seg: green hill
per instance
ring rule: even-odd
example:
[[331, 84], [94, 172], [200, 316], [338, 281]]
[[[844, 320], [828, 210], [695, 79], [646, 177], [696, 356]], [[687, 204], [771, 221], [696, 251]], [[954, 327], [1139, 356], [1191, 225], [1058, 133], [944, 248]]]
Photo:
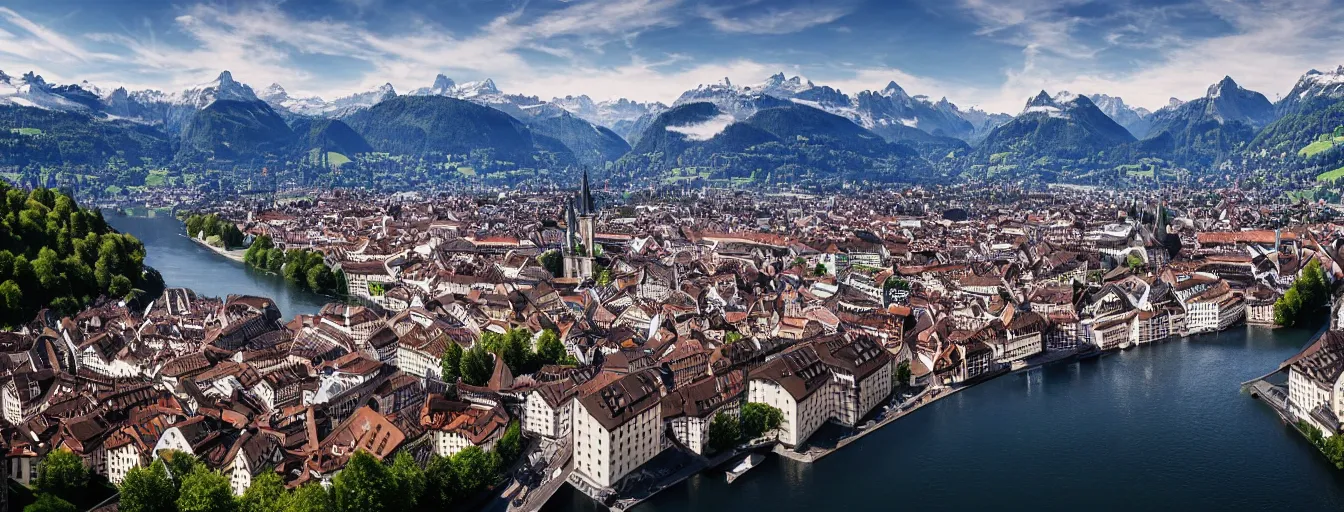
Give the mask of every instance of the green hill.
[[905, 181], [930, 177], [932, 168], [910, 145], [892, 143], [844, 118], [805, 105], [791, 104], [760, 110], [744, 121], [735, 122], [711, 103], [689, 103], [666, 111], [651, 123], [628, 154], [619, 161], [614, 171], [616, 178], [665, 180], [671, 177], [695, 176], [737, 182], [770, 179], [781, 181], [814, 180], [831, 182], [843, 180]]
[[239, 161], [253, 160], [267, 156], [286, 156], [292, 153], [292, 145], [295, 139], [294, 133], [281, 117], [266, 103], [259, 101], [220, 100], [212, 103], [192, 116], [184, 130], [178, 156], [179, 160], [194, 161], [209, 159]]
[[559, 141], [573, 153], [580, 163], [591, 166], [599, 166], [618, 159], [630, 150], [630, 145], [618, 135], [607, 128], [596, 126], [567, 112], [557, 116], [533, 121], [528, 125], [534, 133], [546, 136]]
[[469, 102], [441, 96], [397, 96], [346, 117], [343, 121], [364, 138], [375, 151], [411, 155], [445, 154], [450, 155], [476, 155], [483, 159], [508, 162], [521, 167], [532, 167], [539, 164], [574, 163], [574, 156], [563, 147], [537, 137], [524, 124], [501, 111]]
[[121, 120], [111, 121], [97, 119], [81, 113], [56, 111], [20, 106], [0, 106], [0, 165], [101, 165], [111, 158], [120, 158], [130, 162], [139, 162], [146, 158], [162, 162], [172, 158], [173, 144], [170, 138], [156, 128]]

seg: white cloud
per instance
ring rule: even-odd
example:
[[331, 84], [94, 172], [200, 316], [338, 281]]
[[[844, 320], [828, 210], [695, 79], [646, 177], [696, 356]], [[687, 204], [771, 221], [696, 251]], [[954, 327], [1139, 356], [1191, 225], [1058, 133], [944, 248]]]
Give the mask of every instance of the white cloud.
[[1003, 83], [996, 87], [971, 88], [962, 96], [996, 111], [1015, 112], [1021, 109], [1026, 99], [1041, 90], [1055, 91], [1064, 89], [1085, 93], [1102, 93], [1123, 97], [1128, 104], [1156, 110], [1174, 96], [1187, 100], [1204, 95], [1207, 87], [1229, 74], [1243, 86], [1263, 93], [1272, 100], [1289, 90], [1300, 75], [1311, 67], [1333, 67], [1344, 60], [1344, 13], [1329, 0], [1205, 0], [1204, 7], [1230, 25], [1231, 33], [1199, 39], [1179, 36], [1179, 26], [1159, 23], [1166, 7], [1126, 13], [1140, 25], [1126, 25], [1102, 38], [1108, 45], [1154, 49], [1158, 56], [1127, 71], [1106, 71], [1095, 58], [1102, 49], [1082, 42], [1069, 27], [1078, 21], [1064, 16], [1052, 5], [1031, 0], [992, 2], [988, 0], [963, 0], [963, 4], [982, 25], [980, 34], [1022, 47], [1025, 56], [1020, 68], [1005, 70]]
[[681, 134], [688, 140], [695, 141], [706, 141], [712, 139], [724, 130], [728, 125], [732, 124], [735, 120], [733, 116], [726, 114], [721, 114], [701, 122], [677, 126], [667, 126], [665, 130]]
[[[759, 9], [752, 6], [745, 10], [734, 7], [714, 7], [702, 6], [699, 10], [699, 14], [706, 19], [716, 28], [724, 32], [758, 34], [787, 34], [801, 31], [816, 26], [833, 22], [853, 12], [853, 6], [837, 3], [818, 5], [809, 5], [780, 9], [769, 7]], [[738, 10], [740, 15], [734, 16], [728, 12]]]

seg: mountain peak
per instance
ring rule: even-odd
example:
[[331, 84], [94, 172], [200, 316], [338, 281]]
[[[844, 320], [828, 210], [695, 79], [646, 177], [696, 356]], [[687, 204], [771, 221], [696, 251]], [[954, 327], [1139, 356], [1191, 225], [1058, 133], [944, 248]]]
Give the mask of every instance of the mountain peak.
[[233, 78], [230, 71], [224, 70], [218, 76], [216, 80], [218, 82], [222, 85], [227, 84], [234, 84], [236, 83]]
[[1206, 97], [1213, 98], [1219, 97], [1225, 93], [1233, 93], [1240, 89], [1239, 85], [1229, 76], [1226, 76], [1217, 83], [1210, 86], [1206, 94]]
[[894, 81], [890, 81], [881, 92], [882, 96], [895, 97], [908, 97], [908, 94]]
[[1053, 99], [1045, 90], [1041, 90], [1036, 96], [1028, 99], [1026, 106], [1027, 108], [1036, 107], [1056, 106]]
[[451, 91], [456, 85], [454, 81], [441, 73], [436, 75], [435, 79], [431, 88], [433, 91], [438, 91], [441, 95], [443, 91]]

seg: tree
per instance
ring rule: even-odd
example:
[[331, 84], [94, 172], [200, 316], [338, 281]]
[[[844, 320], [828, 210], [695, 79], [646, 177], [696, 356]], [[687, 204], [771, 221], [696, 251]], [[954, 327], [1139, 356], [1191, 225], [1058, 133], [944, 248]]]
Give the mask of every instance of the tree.
[[121, 298], [129, 294], [133, 287], [130, 279], [122, 275], [113, 276], [110, 284], [108, 290], [109, 295], [116, 298]]
[[478, 343], [464, 353], [461, 360], [460, 369], [460, 378], [469, 385], [480, 386], [485, 384], [493, 372], [494, 363], [491, 355], [482, 344]]
[[910, 381], [912, 373], [910, 363], [907, 359], [906, 361], [901, 361], [896, 370], [896, 380], [898, 385], [908, 385]]
[[173, 481], [175, 488], [180, 489], [186, 476], [198, 470], [201, 464], [195, 457], [188, 453], [177, 450], [172, 450], [160, 455], [165, 462], [165, 468]]
[[237, 504], [234, 498], [228, 478], [218, 472], [206, 469], [204, 465], [198, 465], [188, 474], [182, 478], [176, 502], [178, 512], [237, 512]]
[[742, 433], [747, 439], [756, 439], [769, 432], [778, 429], [783, 419], [782, 410], [766, 404], [754, 402], [749, 402], [742, 407], [740, 420]]
[[41, 492], [63, 497], [74, 496], [85, 491], [89, 481], [89, 471], [79, 456], [66, 449], [57, 449], [50, 452], [45, 459], [39, 463], [38, 472], [38, 479], [35, 487]]
[[39, 493], [36, 500], [24, 508], [22, 512], [78, 512], [77, 507], [69, 502], [51, 494], [45, 493]]
[[286, 492], [283, 481], [279, 475], [273, 471], [264, 471], [255, 477], [239, 499], [238, 512], [280, 512], [284, 504]]
[[461, 374], [460, 369], [463, 356], [463, 351], [460, 345], [455, 342], [450, 341], [444, 353], [441, 358], [441, 367], [442, 377], [445, 382], [455, 383]]
[[15, 281], [11, 280], [7, 280], [0, 284], [0, 327], [14, 327], [23, 322], [22, 313], [24, 309], [23, 304], [23, 294], [21, 289]]
[[735, 416], [720, 412], [711, 421], [708, 432], [708, 446], [715, 452], [732, 449], [736, 445], [742, 434], [740, 420]]
[[426, 510], [446, 510], [461, 498], [462, 491], [459, 477], [451, 459], [433, 455], [426, 469], [427, 489], [423, 505]]
[[521, 454], [522, 446], [522, 437], [519, 423], [516, 419], [510, 422], [505, 432], [496, 444], [494, 449], [499, 453], [500, 459], [506, 462], [510, 462], [514, 460]]
[[566, 353], [565, 347], [559, 339], [558, 335], [552, 330], [547, 329], [542, 331], [537, 343], [536, 360], [542, 365], [557, 364], [565, 357]]
[[333, 506], [331, 493], [319, 483], [308, 483], [285, 495], [280, 508], [280, 512], [331, 512]]
[[135, 467], [130, 469], [121, 483], [120, 490], [119, 510], [126, 512], [176, 512], [177, 490], [167, 472], [162, 460], [155, 460], [149, 467]]
[[600, 286], [607, 286], [611, 284], [614, 280], [610, 270], [605, 268], [596, 273], [595, 280], [596, 284]]
[[1286, 293], [1274, 305], [1275, 322], [1280, 325], [1292, 326], [1308, 320], [1322, 307], [1328, 302], [1330, 294], [1329, 287], [1319, 260], [1312, 258], [1303, 268], [1300, 274]]
[[558, 250], [548, 250], [537, 257], [538, 263], [555, 277], [561, 277], [564, 271], [563, 266], [563, 257]]
[[727, 331], [724, 335], [724, 343], [725, 345], [734, 343], [741, 340], [743, 336], [740, 332], [734, 331]]
[[407, 451], [400, 451], [394, 459], [389, 472], [394, 492], [393, 497], [394, 501], [392, 510], [402, 512], [412, 512], [420, 509], [420, 503], [427, 487], [427, 480], [424, 472]]
[[392, 487], [387, 468], [370, 454], [361, 450], [354, 453], [349, 459], [346, 466], [334, 478], [332, 490], [336, 512], [383, 512], [390, 509], [389, 504], [392, 500]]
[[826, 267], [823, 263], [818, 263], [814, 269], [813, 274], [818, 277], [825, 276], [828, 272]]
[[493, 483], [496, 475], [497, 464], [492, 454], [476, 446], [469, 446], [453, 455], [452, 464], [456, 471], [464, 495], [471, 495], [483, 490]]
[[512, 372], [517, 375], [527, 373], [531, 351], [530, 334], [526, 329], [511, 329], [505, 336], [504, 344], [499, 354]]

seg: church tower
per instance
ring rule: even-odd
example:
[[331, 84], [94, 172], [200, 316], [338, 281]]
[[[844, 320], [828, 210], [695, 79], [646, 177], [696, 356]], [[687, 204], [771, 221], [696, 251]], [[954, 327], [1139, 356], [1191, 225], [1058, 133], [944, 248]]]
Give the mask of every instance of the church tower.
[[564, 251], [564, 274], [566, 278], [586, 279], [593, 276], [596, 265], [594, 256], [595, 238], [595, 224], [597, 213], [590, 188], [587, 167], [583, 172], [580, 191], [566, 207], [566, 237]]

